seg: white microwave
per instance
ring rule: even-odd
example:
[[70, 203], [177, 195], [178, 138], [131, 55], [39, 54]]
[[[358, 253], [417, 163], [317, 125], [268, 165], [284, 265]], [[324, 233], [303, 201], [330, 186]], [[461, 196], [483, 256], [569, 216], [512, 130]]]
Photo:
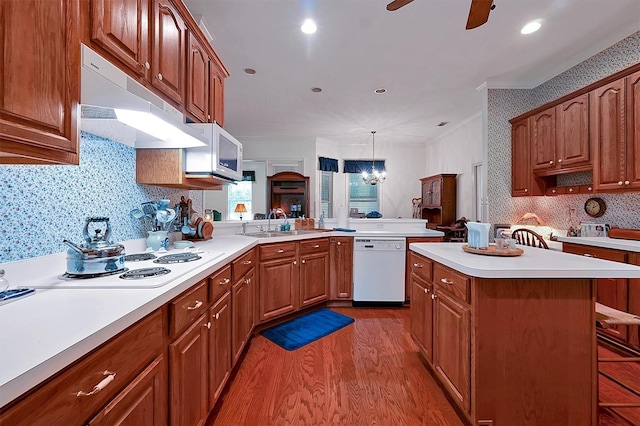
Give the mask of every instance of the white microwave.
[[224, 178], [231, 181], [242, 181], [242, 167], [243, 151], [242, 144], [224, 129], [216, 123], [209, 123], [207, 124], [189, 124], [195, 129], [202, 132], [205, 137], [209, 140], [209, 145], [202, 147], [198, 147], [185, 149], [185, 174], [199, 175], [206, 174]]

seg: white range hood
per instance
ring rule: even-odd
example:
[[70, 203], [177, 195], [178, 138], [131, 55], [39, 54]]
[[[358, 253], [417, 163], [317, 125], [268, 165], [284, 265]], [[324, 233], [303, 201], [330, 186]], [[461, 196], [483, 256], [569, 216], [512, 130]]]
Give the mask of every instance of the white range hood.
[[81, 99], [81, 111], [80, 126], [82, 130], [138, 148], [185, 148], [206, 146], [210, 142], [203, 134], [184, 123], [184, 115], [178, 110], [128, 76], [122, 71], [86, 46], [82, 44]]

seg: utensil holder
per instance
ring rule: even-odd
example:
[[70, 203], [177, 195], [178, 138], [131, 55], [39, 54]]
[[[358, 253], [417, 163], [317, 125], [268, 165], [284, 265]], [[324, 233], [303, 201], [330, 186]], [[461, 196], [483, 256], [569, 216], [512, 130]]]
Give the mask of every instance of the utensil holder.
[[148, 231], [148, 236], [146, 240], [147, 247], [152, 248], [155, 252], [161, 248], [168, 250], [169, 242], [168, 231]]

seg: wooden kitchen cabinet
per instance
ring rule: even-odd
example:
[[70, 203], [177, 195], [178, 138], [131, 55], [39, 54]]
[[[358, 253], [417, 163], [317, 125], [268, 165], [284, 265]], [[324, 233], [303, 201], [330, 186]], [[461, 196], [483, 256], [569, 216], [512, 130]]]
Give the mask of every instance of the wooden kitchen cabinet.
[[289, 242], [260, 245], [260, 272], [259, 295], [259, 320], [263, 322], [293, 312], [298, 309], [299, 277], [297, 246], [296, 242]]
[[583, 94], [535, 114], [530, 118], [531, 128], [531, 136], [532, 168], [539, 175], [552, 175], [587, 170], [591, 169], [589, 129], [589, 99], [588, 94]]
[[[416, 262], [412, 255], [410, 248], [410, 244], [414, 243], [433, 242], [442, 242], [444, 237], [406, 237], [406, 248], [405, 257], [406, 261], [405, 270], [405, 296], [407, 300], [411, 299], [412, 292], [411, 279], [412, 268]], [[425, 279], [429, 282], [431, 281], [431, 275], [422, 278]]]
[[531, 163], [530, 124], [530, 119], [526, 118], [512, 123], [511, 137], [512, 143], [512, 162], [511, 166], [512, 174], [512, 197], [525, 196], [534, 196], [543, 195], [545, 191], [545, 185], [542, 180], [534, 176]]
[[229, 74], [224, 68], [219, 60], [214, 59], [210, 63], [210, 91], [209, 95], [210, 105], [210, 122], [215, 122], [224, 128], [224, 80]]
[[456, 174], [440, 174], [421, 179], [422, 207], [422, 219], [428, 219], [427, 227], [434, 228], [438, 225], [451, 225], [456, 219]]
[[79, 139], [78, 122], [80, 91], [79, 81], [80, 73], [80, 35], [77, 26], [67, 24], [79, 20], [79, 0], [60, 1], [38, 0], [0, 1], [0, 40], [3, 47], [3, 61], [0, 67], [0, 164], [79, 164]]
[[184, 172], [184, 149], [140, 149], [136, 151], [136, 182], [139, 184], [144, 184], [191, 190], [220, 190], [229, 182], [212, 176], [204, 177], [189, 177]]
[[300, 308], [302, 308], [327, 300], [329, 295], [330, 265], [329, 257], [330, 245], [328, 238], [316, 238], [318, 239], [304, 240], [299, 242], [300, 262], [300, 278], [299, 282], [300, 292]]
[[330, 300], [343, 300], [350, 301], [353, 297], [353, 237], [330, 237], [330, 292]]
[[[47, 424], [85, 424], [90, 421], [97, 423], [111, 419], [112, 413], [130, 413], [130, 419], [151, 418], [155, 420], [154, 424], [167, 424], [167, 388], [165, 367], [162, 357], [164, 351], [163, 340], [162, 313], [157, 310], [77, 362], [71, 365], [56, 376], [22, 398], [0, 416], [0, 425], [25, 425], [42, 424], [44, 418]], [[103, 389], [90, 395], [95, 386], [107, 379]], [[134, 395], [140, 395], [142, 399], [137, 399]]]
[[410, 328], [412, 336], [420, 348], [422, 353], [429, 362], [433, 362], [433, 301], [432, 297], [433, 291], [433, 285], [429, 282], [425, 281], [415, 274], [410, 274], [411, 294]]
[[207, 409], [208, 375], [208, 349], [207, 336], [211, 325], [207, 315], [201, 315], [196, 321], [169, 346], [170, 408], [171, 425], [201, 425], [206, 419], [208, 413]]
[[186, 93], [185, 111], [190, 114], [199, 122], [206, 123], [210, 121], [210, 108], [211, 104], [209, 98], [210, 89], [209, 70], [209, 64], [210, 60], [208, 54], [202, 44], [192, 32], [187, 31], [187, 50]]
[[268, 211], [280, 208], [289, 217], [296, 217], [309, 216], [309, 177], [303, 175], [295, 172], [281, 172], [267, 177], [267, 189]]
[[152, 59], [151, 67], [152, 85], [179, 105], [183, 104], [185, 56], [185, 36], [186, 30], [184, 21], [173, 4], [168, 0], [153, 0], [154, 36], [152, 42]]
[[640, 71], [623, 78], [619, 79], [596, 89], [589, 94], [592, 105], [591, 114], [591, 128], [594, 150], [594, 191], [607, 191], [632, 190], [637, 191], [640, 187], [640, 163], [636, 157], [640, 149], [640, 123], [637, 117], [640, 106]]
[[232, 351], [231, 346], [232, 324], [231, 299], [230, 284], [227, 284], [227, 291], [217, 300], [209, 311], [209, 320], [212, 326], [209, 330], [208, 341], [209, 346], [208, 353], [208, 375], [209, 379], [208, 386], [208, 397], [207, 412], [210, 412], [219, 398], [230, 376], [231, 370], [231, 357]]
[[252, 249], [237, 259], [232, 263], [232, 271], [233, 283], [231, 292], [232, 314], [232, 335], [231, 339], [232, 361], [232, 367], [236, 365], [244, 348], [249, 340], [254, 324], [254, 306], [255, 292], [258, 288], [259, 282], [256, 275], [256, 250]]

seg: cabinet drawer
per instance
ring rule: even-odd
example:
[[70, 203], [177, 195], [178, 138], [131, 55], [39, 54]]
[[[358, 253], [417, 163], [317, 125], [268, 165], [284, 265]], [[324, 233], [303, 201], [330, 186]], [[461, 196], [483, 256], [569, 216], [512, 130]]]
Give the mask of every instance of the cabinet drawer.
[[437, 264], [434, 267], [434, 282], [439, 285], [439, 288], [446, 292], [467, 302], [470, 302], [469, 285], [470, 287], [470, 279], [466, 276], [441, 265]]
[[318, 252], [329, 251], [330, 244], [328, 238], [318, 238], [320, 239], [303, 240], [299, 242], [300, 248], [300, 254], [316, 253]]
[[209, 295], [209, 299], [212, 303], [219, 299], [219, 297], [229, 290], [231, 285], [231, 265], [227, 265], [221, 270], [217, 272], [213, 275], [209, 277], [209, 288], [210, 286]]
[[431, 283], [433, 275], [433, 263], [431, 260], [415, 254], [416, 253], [410, 252], [410, 258], [411, 272], [415, 274], [422, 279], [427, 282]]
[[163, 351], [162, 345], [163, 341], [162, 318], [160, 311], [156, 311], [120, 334], [106, 344], [74, 364], [69, 368], [20, 401], [0, 417], [0, 425], [32, 425], [39, 424], [60, 425], [83, 424], [118, 392], [124, 388], [155, 358]]
[[563, 243], [563, 252], [575, 254], [606, 260], [618, 262], [622, 263], [626, 263], [627, 255], [625, 252], [617, 250], [576, 244], [567, 243]]
[[208, 293], [207, 280], [204, 280], [199, 283], [173, 301], [169, 303], [170, 315], [170, 333], [171, 337], [175, 337], [186, 328], [197, 318], [205, 312], [208, 307]]
[[296, 255], [296, 242], [290, 242], [288, 243], [281, 243], [269, 244], [260, 246], [260, 260], [267, 260], [280, 258], [295, 257]]
[[256, 252], [254, 248], [234, 261], [232, 263], [232, 279], [234, 282], [247, 273], [251, 269], [255, 267], [256, 261]]

